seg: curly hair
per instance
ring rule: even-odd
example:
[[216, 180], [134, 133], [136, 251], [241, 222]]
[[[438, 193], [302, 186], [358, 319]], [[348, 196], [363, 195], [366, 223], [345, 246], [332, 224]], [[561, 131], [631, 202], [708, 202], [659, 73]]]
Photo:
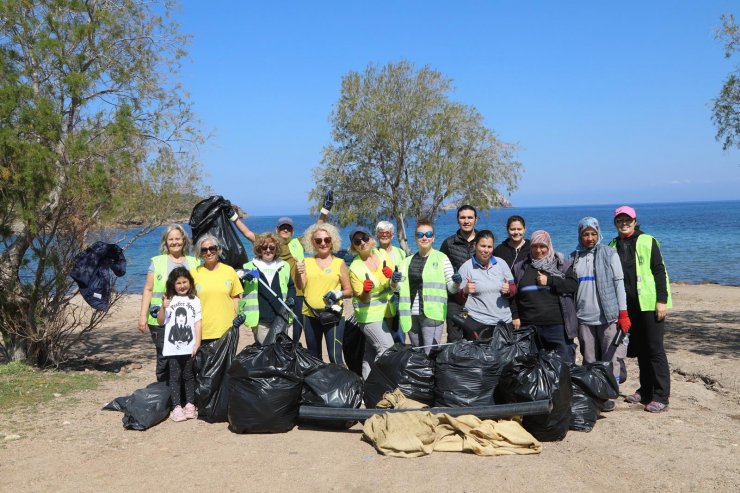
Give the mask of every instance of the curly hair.
[[189, 255], [191, 246], [191, 240], [189, 236], [185, 230], [181, 225], [177, 224], [173, 224], [166, 227], [161, 238], [160, 243], [160, 250], [161, 254], [166, 255], [169, 253], [169, 249], [167, 245], [167, 238], [172, 231], [176, 230], [180, 232], [183, 238], [183, 251], [182, 249], [184, 255]]
[[274, 232], [265, 232], [257, 236], [254, 242], [253, 249], [256, 257], [261, 258], [264, 252], [265, 245], [273, 244], [276, 248], [275, 256], [279, 256], [279, 249], [280, 241]]
[[308, 227], [304, 233], [302, 239], [302, 243], [305, 251], [311, 254], [315, 254], [316, 252], [313, 237], [317, 231], [323, 231], [328, 234], [332, 241], [332, 253], [337, 253], [341, 248], [341, 238], [338, 229], [333, 225], [329, 223], [317, 223]]

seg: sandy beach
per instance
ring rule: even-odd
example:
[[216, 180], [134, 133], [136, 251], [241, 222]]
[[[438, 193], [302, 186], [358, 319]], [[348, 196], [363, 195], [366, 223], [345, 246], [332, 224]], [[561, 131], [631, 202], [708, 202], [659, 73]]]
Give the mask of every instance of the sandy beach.
[[[104, 404], [118, 396], [128, 394], [154, 380], [154, 351], [150, 339], [135, 329], [140, 296], [127, 296], [102, 328], [91, 336], [79, 353], [89, 371], [116, 371], [116, 377], [104, 380], [98, 389], [63, 397], [44, 409], [12, 411], [0, 419], [0, 465], [4, 491], [176, 491], [184, 488], [209, 491], [460, 491], [649, 491], [736, 491], [740, 482], [739, 452], [740, 396], [740, 288], [711, 285], [672, 285], [675, 307], [668, 315], [666, 343], [673, 379], [670, 412], [654, 415], [644, 412], [641, 406], [618, 402], [616, 410], [605, 415], [590, 433], [570, 432], [563, 442], [545, 443], [542, 454], [531, 456], [485, 457], [455, 453], [437, 453], [418, 459], [384, 458], [361, 439], [361, 426], [342, 432], [297, 428], [283, 435], [237, 435], [228, 431], [226, 423], [210, 424], [198, 420], [178, 424], [169, 420], [145, 432], [127, 431], [121, 426], [121, 413], [99, 410]], [[629, 360], [629, 379], [621, 387], [622, 394], [630, 394], [638, 387], [636, 360]], [[241, 346], [252, 343], [251, 332], [242, 330]], [[1, 440], [7, 435], [20, 435], [18, 440]]]

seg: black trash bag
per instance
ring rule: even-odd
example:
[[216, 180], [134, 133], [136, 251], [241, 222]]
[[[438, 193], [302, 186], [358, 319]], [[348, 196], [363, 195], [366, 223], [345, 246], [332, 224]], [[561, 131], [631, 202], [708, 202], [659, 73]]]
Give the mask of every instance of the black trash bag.
[[371, 370], [364, 385], [364, 400], [366, 408], [374, 408], [386, 392], [391, 392], [398, 388], [407, 397], [431, 406], [434, 402], [434, 363], [423, 351], [413, 350], [411, 346], [400, 344], [396, 344], [382, 354], [371, 366]]
[[316, 369], [323, 367], [327, 365], [324, 361], [312, 355], [299, 343], [293, 347], [293, 354], [295, 358], [291, 367], [293, 374], [302, 377], [306, 374]]
[[602, 411], [608, 399], [618, 398], [618, 385], [613, 375], [611, 362], [596, 362], [580, 366], [572, 365], [570, 369], [571, 374], [573, 395], [571, 409], [572, 414], [570, 428], [571, 430], [588, 432], [592, 430]]
[[285, 307], [281, 306], [280, 309], [280, 313], [275, 317], [267, 334], [261, 345], [267, 345], [275, 343], [279, 334], [284, 334], [287, 336], [289, 326], [292, 332], [292, 324], [287, 324], [293, 312], [289, 312]]
[[589, 395], [597, 399], [604, 401], [618, 398], [619, 394], [619, 386], [613, 374], [613, 366], [611, 362], [595, 362], [585, 364], [579, 367], [574, 365], [571, 366], [571, 379], [582, 388]]
[[296, 357], [292, 342], [287, 335], [279, 335], [275, 343], [261, 346], [257, 344], [245, 347], [236, 357], [229, 372], [231, 376], [236, 375], [245, 377], [248, 371], [269, 369], [289, 372], [293, 372], [292, 368]]
[[360, 329], [353, 315], [345, 320], [345, 328], [342, 349], [344, 362], [349, 369], [362, 377], [362, 363], [364, 354], [366, 337]]
[[229, 430], [235, 433], [278, 433], [290, 431], [295, 425], [301, 397], [302, 379], [288, 372], [272, 369], [261, 369], [245, 370], [235, 363], [230, 370], [228, 419], [229, 423]]
[[221, 196], [210, 196], [194, 206], [189, 222], [192, 229], [193, 243], [196, 243], [201, 236], [208, 233], [214, 236], [218, 241], [221, 247], [219, 257], [221, 261], [235, 269], [240, 269], [248, 260], [248, 255], [229, 218], [226, 210], [231, 207], [229, 202]]
[[195, 384], [195, 403], [198, 410], [198, 418], [211, 423], [227, 421], [228, 393], [227, 372], [234, 358], [239, 339], [239, 326], [230, 328], [220, 339], [201, 346], [195, 358], [194, 364]]
[[490, 344], [492, 348], [496, 351], [497, 357], [501, 362], [500, 366], [502, 370], [518, 356], [537, 353], [536, 329], [532, 326], [526, 326], [516, 330], [507, 325], [499, 324], [494, 327]]
[[115, 399], [101, 409], [110, 410], [125, 412], [122, 420], [124, 429], [143, 431], [154, 426], [167, 419], [171, 409], [171, 398], [169, 386], [164, 382], [155, 382], [142, 389], [137, 390], [129, 396], [119, 397]]
[[536, 354], [520, 356], [504, 369], [498, 384], [498, 391], [505, 404], [548, 399], [552, 400], [553, 408], [549, 414], [524, 416], [522, 425], [539, 441], [561, 441], [566, 435], [570, 425], [572, 392], [569, 366], [557, 353], [542, 351]]
[[603, 404], [598, 400], [588, 395], [582, 387], [573, 381], [572, 386], [571, 419], [569, 429], [574, 431], [589, 432], [592, 430], [603, 408]]
[[[308, 371], [304, 377], [301, 404], [338, 408], [358, 408], [362, 405], [363, 393], [363, 385], [362, 378], [354, 372], [335, 364], [327, 364]], [[335, 429], [348, 429], [354, 425], [355, 421], [346, 421], [307, 419], [300, 419], [301, 424], [322, 428]]]
[[487, 344], [468, 341], [460, 341], [442, 348], [436, 358], [435, 369], [434, 402], [436, 407], [461, 407], [494, 404], [494, 392], [501, 373], [500, 363], [496, 356], [494, 348]]

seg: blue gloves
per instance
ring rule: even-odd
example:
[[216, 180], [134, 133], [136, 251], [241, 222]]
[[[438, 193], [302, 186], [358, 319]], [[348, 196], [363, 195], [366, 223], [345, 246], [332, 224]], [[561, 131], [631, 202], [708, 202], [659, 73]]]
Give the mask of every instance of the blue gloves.
[[259, 278], [259, 271], [255, 269], [251, 270], [248, 270], [244, 271], [244, 278], [245, 280], [250, 282], [255, 280]]
[[159, 312], [161, 308], [161, 306], [159, 306], [155, 305], [150, 307], [149, 313], [153, 318], [157, 318]]
[[323, 207], [323, 208], [327, 210], [328, 212], [332, 208], [334, 203], [333, 198], [333, 191], [334, 190], [330, 189], [326, 192], [324, 200]]
[[287, 306], [292, 308], [294, 306], [295, 302], [295, 301], [293, 297], [289, 297], [285, 299], [285, 303]]
[[244, 322], [246, 318], [244, 314], [238, 314], [234, 319], [232, 323], [234, 327], [237, 327], [241, 326]]
[[324, 201], [322, 207], [320, 211], [322, 215], [328, 215], [334, 203], [333, 198], [333, 190], [329, 189], [325, 194]]
[[330, 291], [325, 294], [323, 298], [326, 303], [330, 305], [335, 303], [338, 301], [341, 296], [341, 293], [338, 297], [337, 292], [338, 291]]
[[460, 284], [462, 281], [462, 276], [458, 273], [460, 272], [455, 272], [452, 276], [451, 278], [454, 283], [456, 284]]
[[402, 273], [398, 271], [398, 267], [396, 266], [393, 273], [391, 277], [391, 281], [394, 283], [398, 283], [401, 282], [402, 278], [403, 278]]

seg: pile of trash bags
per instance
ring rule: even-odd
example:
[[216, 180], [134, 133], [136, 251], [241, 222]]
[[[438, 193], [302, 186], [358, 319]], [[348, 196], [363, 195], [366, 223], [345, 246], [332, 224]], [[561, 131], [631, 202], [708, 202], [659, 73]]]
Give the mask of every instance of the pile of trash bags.
[[[399, 389], [406, 397], [430, 406], [447, 407], [463, 407], [551, 400], [553, 409], [547, 414], [523, 417], [522, 425], [539, 441], [562, 440], [569, 430], [591, 431], [606, 401], [617, 397], [618, 385], [613, 375], [611, 364], [602, 362], [581, 366], [569, 365], [555, 352], [537, 351], [535, 329], [526, 328], [515, 331], [505, 326], [495, 326], [488, 340], [462, 341], [447, 345], [431, 357], [411, 346], [396, 344], [376, 360], [366, 381], [349, 369], [333, 364], [328, 364], [312, 356], [299, 344], [294, 344], [286, 334], [277, 334], [273, 344], [248, 346], [236, 355], [239, 333], [238, 326], [230, 329], [221, 339], [202, 346], [196, 357], [196, 403], [200, 418], [208, 422], [228, 422], [233, 433], [277, 433], [290, 431], [297, 424], [326, 428], [349, 428], [353, 422], [298, 419], [300, 405], [342, 408], [376, 407], [386, 393]], [[113, 401], [103, 408], [124, 412], [123, 424], [126, 429], [144, 430], [166, 419], [171, 408], [167, 383], [159, 382]]]

